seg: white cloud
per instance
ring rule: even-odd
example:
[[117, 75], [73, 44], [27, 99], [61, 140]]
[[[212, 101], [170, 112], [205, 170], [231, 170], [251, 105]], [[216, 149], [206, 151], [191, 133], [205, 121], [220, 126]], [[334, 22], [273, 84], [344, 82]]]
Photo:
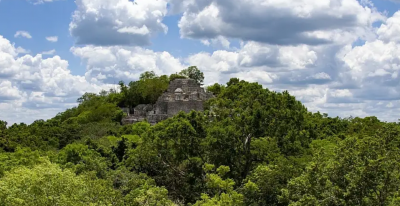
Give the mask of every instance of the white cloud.
[[54, 50], [45, 51], [40, 54], [44, 55], [54, 55], [56, 51], [57, 50], [52, 49]]
[[[236, 51], [230, 51], [220, 50], [216, 51], [211, 54], [207, 53], [200, 53], [189, 56], [186, 60], [190, 65], [198, 65], [206, 72], [208, 72], [215, 80], [218, 72], [221, 76], [234, 75], [241, 77], [239, 72], [245, 72], [247, 77], [250, 73], [256, 75], [257, 71], [264, 71], [270, 73], [275, 73], [276, 75], [285, 73], [285, 77], [292, 70], [300, 70], [309, 67], [313, 67], [318, 59], [317, 52], [310, 47], [302, 45], [303, 46], [285, 46], [281, 47], [262, 44], [255, 42], [248, 42]], [[329, 75], [324, 74], [325, 77]], [[261, 78], [262, 74], [258, 77]], [[272, 81], [272, 79], [267, 82]]]
[[387, 41], [391, 41], [395, 42], [400, 43], [400, 35], [399, 37], [400, 29], [400, 12], [396, 12], [392, 17], [387, 20], [385, 24], [381, 25], [377, 32], [379, 36], [379, 40], [380, 39], [387, 42]]
[[30, 51], [25, 49], [21, 47], [17, 47], [16, 50], [17, 53], [20, 54], [25, 54], [30, 53]]
[[395, 34], [400, 25], [399, 12], [386, 20], [378, 29], [371, 28], [371, 32], [375, 32], [374, 37], [368, 40], [364, 45], [353, 47], [351, 41], [338, 41], [334, 44], [326, 45], [319, 45], [277, 46], [249, 41], [242, 44], [238, 51], [225, 51], [221, 50], [211, 53], [200, 53], [189, 56], [186, 60], [189, 64], [196, 65], [205, 70], [207, 79], [206, 84], [227, 82], [232, 77], [238, 77], [245, 80], [258, 82], [273, 90], [279, 91], [288, 90], [300, 100], [312, 111], [326, 112], [333, 116], [339, 115], [343, 117], [354, 116], [366, 116], [373, 115], [387, 121], [397, 121], [400, 108], [400, 42]]
[[193, 55], [189, 56], [186, 60], [188, 63], [188, 65], [195, 65], [199, 67], [203, 71], [205, 75], [205, 85], [216, 83], [226, 83], [229, 78], [229, 74], [233, 73], [238, 70], [239, 66], [237, 64], [239, 56], [237, 52], [231, 52], [220, 50], [212, 53], [213, 54], [205, 53], [200, 53]]
[[221, 47], [225, 49], [229, 49], [230, 47], [230, 41], [226, 38], [222, 36], [220, 36], [218, 37], [213, 39], [209, 39], [211, 40], [205, 39], [201, 40], [201, 44], [202, 43], [207, 46], [211, 46], [210, 45], [214, 47]]
[[120, 33], [124, 33], [140, 35], [148, 35], [150, 32], [148, 28], [144, 25], [140, 28], [136, 27], [124, 27], [117, 30]]
[[5, 80], [0, 82], [0, 99], [5, 100], [14, 100], [22, 98], [23, 95], [21, 91], [19, 91], [17, 87], [13, 86], [12, 82], [7, 80]]
[[328, 74], [324, 72], [319, 72], [321, 73], [318, 73], [314, 75], [310, 76], [314, 79], [331, 80], [330, 74], [329, 76]]
[[213, 39], [219, 36], [223, 36], [227, 38], [234, 38], [246, 41], [254, 41], [272, 44], [283, 45], [295, 45], [302, 44], [315, 45], [324, 44], [337, 41], [343, 41], [343, 37], [349, 38], [353, 41], [355, 37], [370, 38], [372, 25], [376, 21], [385, 19], [385, 17], [369, 6], [360, 4], [358, 0], [300, 0], [296, 1], [288, 0], [249, 0], [243, 1], [217, 0], [186, 1], [172, 0], [172, 12], [184, 12], [179, 24], [181, 36], [185, 38], [203, 39]]
[[[167, 0], [138, 0], [134, 1], [122, 0], [76, 0], [77, 8], [70, 24], [70, 33], [82, 46], [71, 47], [71, 52], [86, 64], [85, 76], [73, 76], [68, 69], [68, 62], [57, 56], [45, 59], [42, 55], [18, 57], [24, 50], [16, 48], [5, 39], [0, 37], [0, 79], [6, 80], [0, 83], [0, 109], [9, 112], [0, 117], [8, 119], [24, 119], [22, 114], [43, 115], [52, 114], [74, 103], [75, 99], [84, 91], [96, 91], [111, 83], [116, 83], [120, 80], [129, 81], [136, 80], [142, 72], [152, 70], [159, 74], [169, 74], [177, 72], [189, 65], [195, 65], [205, 72], [205, 84], [224, 83], [233, 77], [260, 83], [272, 90], [279, 91], [288, 90], [306, 105], [312, 111], [326, 112], [332, 116], [338, 115], [343, 117], [376, 115], [381, 119], [395, 121], [400, 110], [400, 85], [399, 81], [400, 55], [400, 40], [397, 34], [400, 30], [400, 11], [389, 18], [378, 12], [370, 1], [344, 0], [298, 0], [248, 0], [244, 1], [212, 0], [168, 0], [171, 4], [171, 14], [182, 13], [179, 25], [181, 36], [185, 38], [199, 39], [203, 44], [218, 49], [212, 53], [202, 52], [179, 59], [166, 52], [158, 52], [138, 47], [148, 45], [152, 36], [158, 33], [167, 32], [167, 28], [162, 22], [167, 12]], [[352, 46], [356, 40], [365, 40], [366, 44], [359, 46]], [[374, 28], [373, 22], [383, 21], [382, 27]], [[241, 41], [238, 49], [231, 45], [237, 40]]]
[[22, 122], [29, 123], [36, 119], [42, 118], [46, 119], [52, 117], [56, 114], [76, 104], [76, 99], [86, 92], [97, 92], [104, 88], [109, 88], [110, 85], [93, 83], [86, 80], [84, 76], [72, 75], [68, 67], [68, 62], [57, 56], [50, 58], [45, 58], [40, 54], [33, 56], [30, 55], [18, 56], [19, 50], [5, 38], [0, 35], [0, 111], [0, 119], [8, 121], [9, 123]]
[[57, 42], [58, 40], [58, 36], [50, 36], [45, 38], [47, 39], [46, 40], [50, 42]]
[[167, 33], [167, 26], [162, 23], [162, 21], [167, 12], [167, 0], [137, 0], [133, 1], [127, 0], [76, 0], [77, 8], [73, 15], [69, 28], [71, 35], [76, 38], [76, 43], [83, 45], [97, 45], [106, 46], [121, 45], [142, 46], [150, 44], [150, 37], [159, 32]]
[[121, 47], [117, 46], [109, 47], [101, 47], [88, 46], [84, 47], [75, 47], [71, 48], [71, 52], [82, 59], [86, 63], [87, 67], [86, 78], [92, 81], [97, 81], [109, 83], [118, 83], [119, 80], [130, 81], [138, 79], [141, 73], [151, 70], [160, 75], [163, 74], [169, 74], [181, 71], [184, 67], [181, 63], [179, 59], [175, 58], [167, 52], [156, 52], [138, 47]]
[[348, 68], [343, 74], [348, 76], [358, 86], [358, 90], [354, 91], [355, 95], [361, 98], [371, 100], [381, 100], [400, 99], [400, 87], [398, 74], [400, 71], [400, 44], [393, 42], [386, 43], [380, 40], [376, 40], [372, 42], [367, 42], [364, 46], [355, 47], [346, 54], [343, 60]]
[[292, 47], [281, 47], [279, 53], [278, 60], [283, 64], [286, 62], [289, 68], [296, 69], [302, 69], [306, 68], [307, 65], [313, 65], [316, 61], [318, 57], [317, 56], [316, 52], [312, 50], [310, 50], [310, 48], [306, 46], [300, 46], [296, 47], [290, 46]]
[[202, 43], [207, 46], [211, 46], [209, 45], [211, 44], [209, 40], [201, 40], [201, 44]]
[[30, 39], [33, 37], [28, 33], [30, 32], [22, 31], [17, 31], [14, 36], [15, 38], [20, 37], [22, 37]]

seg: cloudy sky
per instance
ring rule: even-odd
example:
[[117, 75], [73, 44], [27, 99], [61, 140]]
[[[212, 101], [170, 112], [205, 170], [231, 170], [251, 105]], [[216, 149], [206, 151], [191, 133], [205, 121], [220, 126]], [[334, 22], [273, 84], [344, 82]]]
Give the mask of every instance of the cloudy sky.
[[13, 123], [18, 122], [30, 123], [36, 119], [47, 119], [68, 108], [76, 105], [76, 99], [85, 92], [97, 92], [111, 87], [120, 80], [129, 81], [137, 79], [141, 72], [152, 70], [159, 74], [172, 74], [190, 65], [195, 65], [205, 72], [205, 84], [225, 83], [232, 77], [260, 83], [271, 90], [280, 91], [287, 90], [305, 104], [312, 111], [326, 112], [331, 116], [376, 116], [385, 121], [397, 121], [400, 116], [400, 0], [178, 0], [0, 0], [0, 119]]

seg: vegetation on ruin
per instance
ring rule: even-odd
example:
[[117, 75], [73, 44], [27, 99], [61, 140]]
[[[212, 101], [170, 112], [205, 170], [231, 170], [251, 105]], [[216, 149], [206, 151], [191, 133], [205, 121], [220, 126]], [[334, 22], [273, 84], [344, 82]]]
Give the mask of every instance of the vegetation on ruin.
[[120, 82], [120, 90], [103, 91], [98, 94], [87, 93], [78, 99], [79, 106], [67, 110], [46, 121], [38, 120], [29, 125], [21, 123], [7, 126], [6, 122], [0, 120], [0, 205], [44, 205], [108, 205], [159, 206], [187, 205], [196, 206], [283, 206], [390, 205], [400, 205], [400, 124], [383, 122], [374, 117], [358, 118], [341, 118], [308, 111], [306, 107], [287, 92], [280, 93], [268, 90], [257, 83], [251, 83], [234, 78], [224, 85], [216, 84], [206, 88], [217, 96], [206, 103], [204, 112], [194, 111], [188, 114], [182, 113], [152, 126], [145, 122], [122, 126], [120, 122], [124, 115], [120, 107], [133, 107], [139, 104], [154, 103], [173, 78], [197, 78], [198, 83], [203, 83], [204, 75], [195, 67], [191, 67], [177, 74], [159, 76], [152, 72], [143, 73], [139, 80], [127, 84]]

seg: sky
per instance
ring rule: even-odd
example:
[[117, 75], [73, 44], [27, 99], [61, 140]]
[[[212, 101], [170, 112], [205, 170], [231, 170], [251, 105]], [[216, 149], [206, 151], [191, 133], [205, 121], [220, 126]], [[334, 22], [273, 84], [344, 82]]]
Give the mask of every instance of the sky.
[[305, 105], [312, 112], [328, 113], [332, 117], [376, 116], [383, 121], [399, 121], [400, 113], [400, 0], [179, 0], [0, 0], [0, 118], [10, 124], [23, 122], [28, 124], [38, 119], [48, 119], [65, 110], [77, 105], [76, 100], [86, 92], [97, 92], [114, 88], [116, 83], [122, 80], [126, 82], [137, 80], [143, 71], [153, 71], [160, 75], [178, 72], [189, 66], [194, 65], [204, 72], [206, 85], [217, 83], [224, 84], [234, 77], [251, 82], [258, 82], [268, 89], [279, 92], [287, 90]]

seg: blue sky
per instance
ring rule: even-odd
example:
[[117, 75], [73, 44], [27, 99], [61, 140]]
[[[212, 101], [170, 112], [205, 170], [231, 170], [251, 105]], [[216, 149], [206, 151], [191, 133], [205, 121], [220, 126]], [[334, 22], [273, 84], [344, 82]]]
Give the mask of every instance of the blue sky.
[[[400, 30], [400, 2], [385, 0], [322, 0], [317, 3], [307, 0], [284, 0], [280, 1], [264, 0], [233, 1], [223, 0], [201, 0], [197, 1], [183, 0], [78, 0], [74, 1], [60, 0], [0, 0], [0, 111], [0, 118], [10, 122], [31, 122], [35, 119], [46, 119], [67, 108], [74, 106], [76, 98], [86, 92], [95, 92], [112, 87], [119, 80], [129, 81], [137, 79], [140, 73], [147, 70], [153, 70], [160, 74], [174, 73], [190, 65], [196, 65], [206, 73], [206, 84], [225, 83], [232, 77], [259, 82], [270, 89], [278, 91], [288, 90], [313, 111], [327, 112], [332, 116], [375, 116], [388, 121], [397, 121], [400, 108], [400, 89], [398, 73], [400, 69], [400, 38], [397, 34]], [[56, 42], [47, 41], [46, 37], [58, 37]], [[18, 31], [25, 32], [31, 37], [16, 35]]]
[[[55, 49], [57, 54], [68, 60], [71, 65], [71, 71], [75, 74], [80, 74], [84, 73], [84, 67], [80, 66], [80, 62], [79, 58], [75, 58], [69, 51], [69, 49], [74, 43], [74, 39], [69, 34], [68, 29], [71, 17], [72, 14], [76, 7], [73, 1], [64, 1], [35, 5], [25, 0], [2, 0], [0, 3], [0, 34], [16, 44], [17, 46], [21, 46], [29, 50], [34, 54]], [[14, 35], [18, 30], [23, 30], [28, 31], [33, 36], [33, 40], [24, 38], [15, 38]], [[44, 38], [48, 36], [58, 36], [58, 43], [53, 43], [49, 42]]]
[[[64, 59], [68, 60], [71, 72], [76, 75], [84, 75], [86, 66], [81, 64], [80, 59], [76, 57], [70, 52], [70, 48], [74, 45], [74, 39], [69, 32], [69, 24], [71, 21], [71, 14], [76, 10], [76, 4], [72, 1], [63, 0], [49, 3], [35, 4], [30, 1], [24, 0], [2, 0], [0, 3], [0, 34], [13, 42], [18, 46], [29, 49], [34, 54], [55, 49], [57, 55], [59, 55]], [[180, 38], [178, 23], [182, 15], [169, 15], [162, 20], [168, 27], [168, 33], [156, 34], [150, 45], [145, 47], [157, 51], [167, 51], [177, 57], [183, 57], [200, 52], [211, 52], [215, 49], [207, 46], [198, 41]], [[14, 37], [15, 32], [21, 30], [28, 31], [34, 37], [34, 41], [27, 39]], [[58, 42], [53, 44], [44, 38], [48, 36], [58, 36]]]

